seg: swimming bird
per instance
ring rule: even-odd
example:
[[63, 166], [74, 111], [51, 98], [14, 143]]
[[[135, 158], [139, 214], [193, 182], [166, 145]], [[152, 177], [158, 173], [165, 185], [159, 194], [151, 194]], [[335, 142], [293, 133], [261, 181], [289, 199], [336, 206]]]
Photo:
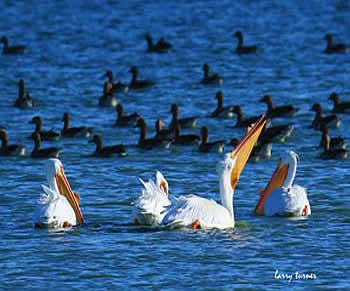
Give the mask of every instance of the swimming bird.
[[155, 226], [160, 225], [166, 213], [166, 207], [170, 205], [168, 183], [162, 174], [158, 170], [156, 173], [156, 183], [151, 180], [144, 182], [140, 177], [139, 179], [143, 187], [142, 191], [140, 196], [134, 204], [133, 215], [133, 223], [136, 225], [146, 225]]
[[104, 76], [108, 78], [108, 81], [104, 84], [108, 87], [106, 88], [107, 94], [112, 94], [113, 96], [115, 92], [120, 92], [127, 93], [128, 91], [128, 85], [125, 84], [119, 81], [116, 83], [114, 83], [114, 80], [113, 73], [111, 70], [107, 70]]
[[26, 46], [22, 45], [9, 46], [8, 43], [8, 38], [4, 36], [0, 39], [0, 40], [3, 44], [3, 54], [18, 54], [23, 53], [26, 48]]
[[321, 105], [317, 103], [315, 103], [310, 110], [315, 112], [315, 117], [310, 127], [315, 129], [317, 130], [321, 130], [322, 126], [327, 125], [327, 127], [333, 127], [337, 128], [340, 126], [341, 122], [340, 118], [337, 116], [335, 114], [324, 117], [322, 115], [323, 110], [322, 109]]
[[225, 141], [221, 140], [212, 142], [209, 142], [209, 138], [208, 129], [207, 127], [202, 127], [201, 130], [201, 141], [199, 147], [199, 151], [202, 152], [206, 153], [212, 151], [220, 152], [224, 152], [224, 149]]
[[63, 166], [60, 160], [56, 159], [49, 159], [46, 163], [46, 177], [48, 186], [42, 185], [42, 188], [45, 193], [41, 195], [41, 196], [37, 203], [33, 217], [34, 226], [40, 228], [70, 228], [70, 227], [84, 224], [84, 219], [80, 207], [80, 195], [73, 192], [66, 176], [65, 175]]
[[170, 124], [169, 123], [169, 128], [170, 130], [174, 130], [177, 123], [179, 123], [181, 128], [194, 128], [196, 125], [197, 121], [197, 117], [191, 117], [183, 118], [179, 119], [179, 108], [177, 104], [172, 104], [171, 107], [172, 118]]
[[327, 139], [330, 138], [330, 140], [329, 148], [332, 150], [341, 149], [346, 149], [347, 145], [346, 141], [343, 137], [339, 137], [331, 138], [329, 136], [328, 132], [328, 128], [325, 124], [321, 127], [322, 135], [319, 147], [320, 146], [322, 148], [326, 148], [327, 144], [326, 143], [328, 142]]
[[99, 98], [99, 106], [104, 107], [116, 107], [119, 102], [117, 98], [115, 97], [114, 92], [109, 82], [105, 82], [103, 91], [103, 95]]
[[102, 139], [100, 135], [94, 135], [92, 139], [88, 141], [90, 142], [88, 143], [95, 143], [96, 145], [96, 149], [94, 153], [91, 155], [98, 157], [109, 157], [115, 154], [117, 154], [120, 156], [125, 156], [127, 155], [125, 151], [125, 146], [121, 144], [110, 146], [103, 147], [103, 144]]
[[150, 52], [161, 53], [165, 53], [169, 51], [172, 47], [173, 46], [162, 37], [159, 40], [156, 44], [153, 44], [153, 40], [151, 36], [152, 35], [146, 34], [145, 37], [148, 46], [147, 51]]
[[156, 132], [155, 138], [164, 140], [168, 140], [173, 138], [175, 133], [175, 128], [174, 130], [170, 129], [166, 129], [163, 120], [159, 119], [158, 119], [155, 124]]
[[332, 112], [337, 113], [349, 113], [350, 111], [350, 102], [340, 102], [339, 96], [338, 94], [333, 92], [334, 93], [331, 93], [328, 99], [332, 101], [333, 101], [333, 107]]
[[233, 37], [236, 37], [238, 40], [238, 42], [236, 50], [237, 54], [252, 54], [257, 52], [257, 46], [244, 46], [243, 43], [243, 36], [242, 32], [238, 31], [233, 34]]
[[59, 148], [55, 147], [51, 147], [42, 149], [40, 149], [41, 141], [41, 137], [39, 132], [35, 132], [34, 135], [34, 148], [32, 152], [31, 153], [31, 158], [58, 158], [59, 154]]
[[218, 73], [214, 73], [210, 75], [209, 74], [209, 65], [205, 63], [203, 66], [203, 70], [204, 76], [201, 82], [203, 84], [217, 84], [222, 85], [223, 83], [223, 79]]
[[217, 106], [215, 110], [211, 113], [211, 117], [220, 117], [229, 118], [233, 117], [233, 106], [223, 106], [223, 95], [222, 91], [218, 91], [215, 98], [217, 99]]
[[298, 185], [293, 185], [294, 180], [296, 173], [297, 165], [300, 157], [293, 151], [287, 151], [282, 157], [278, 159], [277, 166], [265, 189], [260, 191], [260, 198], [255, 209], [255, 213], [258, 215], [273, 216], [306, 216], [311, 215], [311, 210], [307, 195], [306, 189]]
[[326, 34], [324, 38], [327, 42], [327, 46], [325, 50], [324, 49], [324, 53], [328, 54], [339, 53], [344, 53], [346, 50], [346, 46], [343, 44], [334, 44], [333, 42], [333, 38], [331, 34]]
[[320, 157], [325, 160], [338, 159], [346, 159], [348, 156], [348, 152], [345, 147], [332, 147], [331, 144], [331, 140], [332, 140], [328, 133], [328, 131], [324, 131], [323, 134], [322, 139], [324, 140], [321, 140], [323, 147], [324, 151], [321, 153]]
[[231, 111], [237, 115], [237, 120], [235, 126], [236, 128], [241, 127], [247, 127], [252, 124], [256, 122], [259, 118], [260, 117], [256, 116], [250, 117], [245, 119], [241, 108], [239, 105], [237, 105], [233, 107], [233, 111]]
[[126, 126], [131, 125], [135, 126], [137, 121], [140, 117], [138, 114], [139, 113], [134, 112], [133, 114], [128, 115], [124, 115], [123, 107], [122, 104], [119, 103], [116, 107], [117, 117], [117, 119], [115, 123], [115, 126]]
[[147, 129], [146, 123], [145, 122], [143, 118], [141, 118], [137, 121], [136, 126], [140, 128], [140, 137], [138, 142], [138, 146], [143, 149], [150, 150], [154, 148], [155, 147], [167, 147], [169, 146], [171, 142], [163, 140], [159, 138], [152, 138], [146, 139]]
[[273, 104], [271, 96], [267, 95], [265, 95], [258, 101], [261, 102], [266, 103], [268, 108], [266, 113], [266, 117], [272, 119], [272, 118], [283, 117], [290, 117], [294, 116], [297, 111], [299, 111], [299, 108], [296, 108], [291, 105], [288, 105], [275, 107]]
[[26, 151], [24, 146], [22, 145], [12, 144], [14, 145], [9, 145], [8, 137], [6, 131], [0, 129], [0, 139], [2, 142], [0, 149], [0, 156], [24, 156]]
[[70, 137], [83, 137], [87, 138], [91, 136], [93, 131], [94, 130], [90, 127], [83, 126], [79, 127], [70, 127], [70, 114], [66, 112], [65, 112], [63, 116], [62, 121], [64, 122], [64, 126], [62, 130], [61, 131], [61, 136], [69, 138]]
[[42, 131], [42, 121], [39, 115], [32, 118], [32, 120], [28, 123], [33, 124], [35, 124], [35, 130], [29, 138], [34, 139], [36, 134], [39, 133], [42, 141], [55, 141], [59, 140], [60, 135], [52, 130], [46, 131]]
[[34, 102], [32, 98], [30, 97], [29, 93], [25, 94], [24, 83], [25, 82], [21, 79], [19, 82], [19, 87], [18, 96], [15, 102], [15, 106], [23, 109], [26, 108], [30, 108], [34, 106]]
[[197, 135], [191, 134], [181, 135], [181, 130], [179, 122], [178, 122], [175, 127], [175, 136], [173, 141], [172, 144], [176, 145], [180, 145], [184, 146], [188, 145], [199, 144], [200, 142], [200, 137]]
[[218, 203], [211, 199], [207, 199], [194, 195], [181, 196], [167, 208], [166, 214], [163, 219], [161, 224], [168, 227], [188, 227], [194, 229], [202, 228], [203, 229], [220, 229], [233, 228], [235, 224], [233, 205], [233, 194], [243, 169], [265, 123], [263, 115], [250, 130], [233, 151], [233, 152], [226, 154], [224, 160], [219, 162], [217, 166], [217, 170], [219, 177], [219, 181], [221, 204]]
[[279, 142], [284, 143], [286, 139], [286, 138], [290, 137], [292, 133], [294, 130], [294, 126], [291, 124], [284, 124], [286, 125], [281, 125], [269, 127], [267, 126], [264, 128], [259, 138], [258, 143], [264, 143], [262, 144], [268, 143]]
[[132, 66], [129, 71], [130, 72], [132, 73], [132, 78], [130, 82], [129, 87], [131, 89], [145, 89], [154, 85], [156, 84], [153, 81], [149, 80], [138, 80], [138, 69], [136, 66]]

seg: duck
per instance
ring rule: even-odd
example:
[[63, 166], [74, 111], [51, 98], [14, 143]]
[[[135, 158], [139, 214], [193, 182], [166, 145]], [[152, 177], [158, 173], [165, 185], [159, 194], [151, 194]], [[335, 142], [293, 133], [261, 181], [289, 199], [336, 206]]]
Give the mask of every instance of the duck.
[[175, 145], [180, 145], [184, 146], [196, 144], [199, 144], [201, 139], [200, 138], [198, 135], [190, 134], [185, 135], [181, 135], [181, 131], [180, 124], [178, 121], [175, 127], [175, 135], [174, 139], [172, 143]]
[[103, 95], [99, 98], [99, 106], [104, 107], [116, 107], [119, 102], [117, 98], [115, 96], [112, 88], [110, 83], [109, 82], [105, 82], [103, 91]]
[[328, 133], [324, 133], [322, 138], [324, 139], [323, 142], [323, 147], [324, 151], [321, 153], [320, 157], [325, 160], [341, 159], [345, 159], [348, 157], [348, 153], [347, 149], [343, 148], [337, 148], [339, 147], [333, 148], [331, 146], [331, 139]]
[[233, 111], [232, 112], [237, 115], [237, 120], [235, 126], [236, 128], [243, 127], [247, 127], [252, 124], [256, 122], [259, 118], [260, 117], [256, 116], [250, 117], [245, 119], [241, 108], [239, 105], [237, 105], [233, 107]]
[[137, 79], [138, 75], [138, 69], [136, 66], [132, 66], [129, 71], [130, 72], [132, 73], [132, 78], [130, 82], [129, 87], [131, 89], [145, 89], [154, 86], [155, 84], [153, 81], [149, 80], [139, 80]]
[[115, 126], [126, 126], [131, 125], [135, 126], [137, 122], [137, 121], [140, 117], [138, 113], [134, 112], [133, 114], [128, 115], [124, 115], [123, 107], [121, 103], [120, 103], [116, 106], [117, 118], [117, 119], [115, 123]]
[[0, 149], [0, 156], [24, 156], [26, 152], [26, 150], [24, 146], [22, 145], [12, 144], [14, 145], [9, 145], [9, 141], [8, 136], [5, 130], [1, 130], [0, 128], [0, 139], [2, 142]]
[[334, 93], [331, 93], [328, 99], [332, 101], [333, 101], [333, 107], [332, 112], [335, 113], [349, 113], [350, 111], [350, 102], [340, 102], [339, 96], [337, 93], [333, 92]]
[[233, 106], [223, 106], [223, 102], [224, 96], [222, 91], [218, 91], [216, 94], [215, 98], [217, 99], [217, 106], [215, 110], [215, 111], [212, 112], [210, 116], [216, 118], [216, 117], [231, 118], [233, 117]]
[[257, 46], [244, 46], [243, 43], [243, 35], [241, 31], [238, 31], [233, 34], [233, 37], [236, 37], [238, 40], [238, 42], [236, 50], [237, 54], [252, 54], [257, 52]]
[[145, 37], [148, 46], [147, 50], [148, 52], [161, 53], [165, 53], [169, 51], [172, 47], [173, 46], [162, 37], [159, 40], [156, 44], [153, 44], [153, 40], [150, 34], [146, 34]]
[[259, 101], [259, 102], [266, 103], [268, 108], [266, 113], [266, 117], [270, 119], [280, 117], [290, 117], [294, 116], [297, 111], [299, 111], [299, 108], [295, 108], [294, 106], [290, 105], [280, 106], [276, 107], [274, 106], [272, 101], [272, 97], [268, 95], [264, 95]]
[[60, 136], [60, 135], [52, 130], [48, 131], [42, 131], [42, 121], [39, 115], [32, 118], [32, 120], [28, 123], [33, 124], [37, 125], [36, 126], [35, 130], [29, 138], [34, 140], [36, 133], [40, 133], [40, 137], [42, 141], [55, 141], [59, 140]]
[[100, 135], [94, 135], [92, 139], [88, 141], [90, 142], [88, 143], [95, 143], [96, 145], [96, 149], [92, 156], [99, 157], [109, 157], [115, 154], [117, 154], [120, 156], [126, 156], [125, 146], [121, 144], [110, 146], [103, 147], [103, 144], [102, 139]]
[[105, 84], [107, 83], [107, 92], [112, 94], [113, 96], [115, 92], [120, 92], [127, 93], [128, 91], [128, 85], [125, 84], [119, 81], [116, 83], [114, 83], [114, 78], [113, 73], [111, 70], [107, 70], [104, 76], [108, 78], [108, 80]]
[[324, 38], [327, 42], [327, 46], [325, 50], [324, 49], [324, 53], [329, 54], [338, 53], [342, 53], [346, 52], [346, 46], [343, 44], [333, 44], [333, 38], [331, 34], [326, 34]]
[[169, 129], [174, 131], [176, 123], [180, 122], [179, 123], [181, 128], [194, 128], [196, 125], [197, 121], [197, 117], [191, 117], [183, 118], [179, 119], [179, 106], [176, 104], [172, 104], [171, 107], [172, 118], [170, 123], [169, 125]]
[[34, 100], [30, 97], [29, 93], [25, 94], [24, 84], [24, 80], [22, 78], [19, 82], [19, 89], [18, 96], [15, 102], [15, 106], [22, 109], [28, 108], [32, 108], [34, 105]]
[[9, 46], [8, 43], [8, 38], [5, 36], [3, 36], [0, 40], [3, 44], [3, 53], [4, 55], [13, 54], [19, 54], [23, 53], [26, 48], [26, 46], [22, 45]]
[[223, 79], [218, 73], [214, 73], [210, 75], [209, 74], [209, 66], [206, 62], [203, 66], [203, 70], [204, 76], [201, 82], [201, 83], [206, 85], [209, 84], [217, 84], [222, 85], [223, 83]]
[[267, 126], [263, 129], [258, 141], [258, 145], [260, 143], [266, 144], [264, 143], [270, 143], [277, 142], [284, 143], [288, 137], [290, 137], [292, 133], [294, 130], [294, 125], [292, 124], [284, 124], [282, 125], [273, 126], [269, 127]]
[[163, 140], [171, 140], [174, 136], [175, 130], [167, 129], [165, 127], [164, 121], [160, 119], [158, 119], [155, 124], [156, 132], [155, 138]]
[[223, 154], [224, 150], [225, 141], [221, 140], [212, 142], [207, 141], [209, 140], [208, 128], [204, 126], [201, 129], [201, 141], [199, 147], [199, 151], [205, 153], [207, 153], [211, 151], [215, 151]]
[[156, 147], [169, 147], [171, 143], [170, 141], [166, 141], [159, 138], [158, 137], [146, 139], [147, 129], [146, 123], [144, 119], [140, 117], [135, 126], [140, 128], [140, 137], [138, 143], [138, 147], [142, 148], [143, 149], [150, 150]]
[[41, 137], [40, 132], [35, 132], [34, 135], [34, 148], [32, 152], [31, 153], [31, 158], [58, 158], [60, 149], [56, 147], [52, 147], [41, 149], [40, 150], [41, 141]]
[[335, 114], [324, 117], [322, 117], [322, 111], [323, 113], [322, 107], [319, 103], [315, 103], [310, 110], [315, 112], [315, 117], [310, 127], [311, 128], [318, 130], [322, 130], [321, 129], [323, 125], [327, 125], [327, 127], [333, 127], [337, 128], [340, 126], [341, 122], [340, 118], [337, 116]]
[[[330, 143], [329, 145], [330, 149], [346, 149], [347, 145], [346, 140], [342, 137], [336, 137], [330, 139]], [[319, 147], [324, 148], [325, 148], [327, 141], [328, 137], [329, 138], [328, 129], [327, 125], [324, 125], [321, 127], [322, 135]]]
[[83, 137], [88, 138], [92, 135], [93, 129], [94, 128], [84, 126], [78, 127], [70, 127], [70, 120], [71, 118], [69, 113], [67, 112], [65, 112], [63, 116], [62, 121], [64, 122], [64, 126], [62, 130], [61, 131], [61, 136], [66, 138], [75, 137]]
[[261, 216], [281, 216], [288, 217], [293, 216], [298, 217], [311, 215], [311, 209], [306, 190], [304, 187], [297, 185], [293, 185], [294, 179], [295, 179], [297, 166], [300, 158], [294, 151], [288, 151], [278, 159], [276, 168], [264, 190], [259, 190], [260, 198], [255, 209], [255, 214]]

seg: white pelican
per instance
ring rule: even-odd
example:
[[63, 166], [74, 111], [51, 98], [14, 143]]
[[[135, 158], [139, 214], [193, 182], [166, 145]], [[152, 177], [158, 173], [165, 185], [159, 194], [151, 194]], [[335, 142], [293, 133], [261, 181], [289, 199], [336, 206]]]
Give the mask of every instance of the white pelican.
[[46, 176], [49, 187], [42, 185], [43, 190], [47, 194], [42, 194], [38, 202], [33, 218], [34, 225], [37, 227], [52, 228], [63, 228], [78, 225], [82, 225], [84, 221], [79, 205], [80, 201], [79, 195], [73, 192], [65, 175], [63, 166], [60, 160], [56, 159], [48, 159], [46, 166]]
[[158, 170], [156, 176], [156, 184], [151, 180], [145, 182], [141, 179], [139, 179], [143, 186], [142, 192], [139, 198], [135, 203], [134, 212], [134, 225], [159, 225], [162, 221], [165, 214], [165, 207], [170, 205], [171, 203], [168, 197], [168, 184], [162, 174]]
[[255, 209], [255, 213], [259, 215], [272, 216], [304, 216], [311, 215], [311, 210], [307, 195], [305, 188], [298, 185], [292, 185], [296, 174], [296, 170], [299, 157], [294, 151], [288, 151], [277, 161], [277, 166], [269, 182], [264, 190], [260, 191], [260, 199]]
[[[168, 199], [169, 206], [161, 205], [159, 214], [158, 221], [161, 219], [161, 225], [168, 226], [190, 227], [194, 229], [199, 228], [207, 229], [212, 228], [224, 229], [234, 227], [233, 198], [233, 193], [242, 171], [257, 140], [266, 122], [265, 118], [263, 115], [248, 132], [246, 136], [240, 142], [232, 153], [226, 154], [224, 161], [219, 162], [217, 168], [219, 176], [220, 191], [221, 201], [221, 205], [212, 200], [207, 199], [194, 195], [183, 196], [179, 197], [175, 203], [170, 205], [170, 201]], [[155, 191], [147, 193], [152, 195], [149, 199], [151, 202]], [[153, 205], [151, 209], [157, 209]], [[145, 204], [148, 201], [144, 200]]]

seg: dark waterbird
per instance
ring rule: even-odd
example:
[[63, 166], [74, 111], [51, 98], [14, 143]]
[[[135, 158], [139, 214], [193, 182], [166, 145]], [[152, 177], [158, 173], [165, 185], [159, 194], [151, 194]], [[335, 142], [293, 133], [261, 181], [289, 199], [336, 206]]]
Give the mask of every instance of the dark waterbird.
[[346, 149], [342, 148], [334, 147], [332, 149], [331, 144], [331, 140], [332, 140], [327, 131], [326, 130], [323, 134], [323, 138], [322, 136], [323, 141], [322, 143], [324, 151], [321, 154], [321, 158], [326, 160], [335, 159], [346, 159], [348, 156], [348, 152]]
[[84, 126], [78, 127], [70, 127], [70, 122], [71, 118], [69, 113], [65, 112], [63, 116], [62, 121], [64, 122], [64, 126], [62, 130], [61, 131], [61, 136], [64, 137], [83, 137], [87, 138], [91, 136], [92, 134], [93, 128]]
[[177, 104], [172, 104], [171, 107], [172, 118], [170, 124], [169, 123], [169, 128], [170, 130], [174, 130], [177, 123], [179, 123], [181, 128], [194, 128], [196, 125], [197, 121], [197, 117], [191, 117], [183, 118], [179, 119], [179, 108]]
[[233, 106], [223, 106], [224, 97], [222, 91], [218, 91], [216, 94], [215, 98], [217, 99], [217, 108], [212, 112], [210, 116], [213, 117], [218, 117], [231, 118], [233, 115]]
[[291, 124], [287, 124], [285, 125], [280, 125], [269, 127], [265, 126], [263, 129], [261, 134], [258, 140], [258, 143], [264, 144], [276, 142], [280, 142], [283, 143], [289, 137], [290, 137], [295, 127]]
[[217, 73], [209, 74], [209, 65], [205, 63], [203, 66], [203, 73], [204, 75], [202, 80], [201, 83], [206, 85], [209, 84], [217, 84], [221, 85], [223, 84], [223, 80], [221, 76]]
[[9, 46], [8, 42], [8, 38], [4, 36], [0, 39], [0, 40], [3, 44], [3, 54], [19, 54], [23, 53], [26, 48], [26, 46], [22, 45]]
[[290, 117], [294, 116], [297, 111], [299, 111], [299, 108], [295, 108], [294, 106], [290, 105], [278, 106], [274, 106], [273, 102], [272, 101], [272, 97], [268, 95], [264, 95], [259, 101], [260, 102], [265, 103], [267, 104], [267, 108], [266, 117], [272, 119], [270, 118], [285, 117]]
[[30, 108], [34, 106], [34, 102], [32, 98], [30, 97], [29, 93], [25, 94], [24, 83], [25, 82], [21, 79], [19, 82], [19, 87], [18, 96], [15, 102], [15, 106], [23, 109], [26, 108]]
[[153, 44], [153, 40], [150, 34], [146, 34], [145, 37], [148, 46], [147, 50], [148, 52], [161, 53], [165, 53], [169, 51], [172, 47], [173, 46], [162, 37], [159, 40], [156, 44]]
[[340, 102], [339, 96], [338, 94], [333, 92], [334, 93], [331, 93], [328, 99], [332, 101], [333, 101], [333, 107], [332, 112], [337, 113], [350, 113], [350, 102]]
[[153, 81], [149, 80], [138, 80], [138, 69], [136, 66], [132, 66], [129, 71], [132, 75], [132, 78], [130, 82], [129, 87], [131, 89], [146, 89], [156, 84]]
[[33, 124], [35, 124], [35, 130], [29, 138], [34, 139], [37, 133], [39, 133], [41, 141], [57, 141], [60, 137], [60, 135], [52, 130], [46, 131], [42, 131], [42, 121], [39, 115], [32, 118], [32, 120], [28, 123]]
[[114, 78], [113, 73], [111, 70], [107, 70], [104, 76], [108, 78], [108, 80], [105, 84], [107, 83], [107, 94], [113, 94], [116, 92], [122, 92], [127, 93], [128, 89], [128, 85], [125, 84], [119, 81], [116, 83], [114, 83]]
[[329, 54], [338, 53], [342, 53], [346, 52], [346, 46], [343, 44], [334, 44], [333, 42], [333, 38], [331, 34], [326, 34], [324, 38], [327, 42], [327, 46], [325, 50], [324, 49], [324, 53]]
[[128, 115], [124, 115], [123, 107], [122, 104], [119, 103], [116, 107], [117, 117], [117, 119], [115, 123], [116, 126], [135, 126], [137, 122], [140, 117], [138, 113], [134, 112], [133, 114]]
[[136, 127], [140, 127], [140, 135], [138, 143], [138, 146], [143, 149], [150, 150], [156, 147], [167, 147], [169, 146], [171, 142], [158, 138], [158, 137], [146, 139], [147, 129], [147, 127], [145, 122], [143, 118], [141, 118], [136, 122]]
[[115, 97], [114, 92], [112, 86], [109, 82], [105, 82], [104, 85], [103, 91], [103, 95], [99, 98], [99, 106], [104, 107], [116, 107], [116, 106], [119, 102], [117, 98]]
[[244, 116], [241, 107], [238, 105], [237, 105], [233, 107], [233, 114], [234, 112], [237, 116], [237, 120], [235, 126], [236, 127], [247, 127], [256, 122], [259, 118], [259, 116], [255, 116], [247, 118], [244, 118]]
[[88, 143], [95, 143], [96, 145], [96, 149], [94, 153], [91, 155], [98, 157], [109, 157], [115, 154], [117, 154], [120, 156], [126, 156], [125, 147], [125, 146], [121, 144], [110, 146], [103, 147], [103, 144], [102, 139], [100, 135], [94, 135], [92, 139], [88, 141], [90, 142]]
[[199, 151], [205, 153], [207, 153], [213, 151], [220, 152], [224, 152], [224, 149], [225, 141], [221, 140], [212, 142], [209, 142], [209, 137], [208, 128], [206, 127], [202, 127], [201, 130], [201, 141], [199, 147]]
[[56, 147], [52, 147], [41, 149], [40, 150], [41, 141], [41, 137], [39, 132], [35, 132], [34, 135], [34, 148], [32, 152], [31, 153], [31, 157], [34, 158], [58, 158], [60, 149]]
[[243, 36], [242, 32], [238, 31], [233, 34], [233, 37], [236, 37], [238, 40], [238, 42], [236, 50], [237, 54], [252, 54], [257, 52], [257, 46], [244, 46], [243, 43]]
[[326, 125], [328, 127], [333, 127], [337, 128], [339, 127], [341, 122], [339, 117], [335, 115], [335, 114], [323, 117], [322, 115], [323, 111], [321, 104], [315, 103], [310, 110], [315, 112], [315, 117], [311, 124], [310, 128], [313, 128], [317, 130], [321, 130], [322, 127]]
[[0, 129], [0, 138], [2, 142], [0, 150], [0, 156], [16, 156], [25, 155], [25, 147], [21, 145], [13, 144], [14, 145], [9, 145], [9, 140], [6, 131]]
[[[329, 145], [329, 147], [331, 150], [346, 149], [347, 145], [346, 140], [342, 137], [338, 136], [340, 137], [330, 138]], [[325, 125], [323, 125], [321, 129], [322, 133], [321, 141], [319, 146], [324, 149], [327, 145], [327, 139], [329, 138], [328, 127]]]
[[159, 119], [158, 119], [155, 124], [156, 132], [155, 138], [163, 140], [168, 140], [173, 138], [175, 133], [175, 129], [166, 129], [163, 120]]
[[178, 145], [186, 146], [187, 145], [199, 144], [200, 142], [200, 138], [198, 135], [190, 134], [185, 135], [181, 135], [181, 127], [179, 122], [177, 122], [175, 128], [175, 135], [174, 139], [173, 144]]

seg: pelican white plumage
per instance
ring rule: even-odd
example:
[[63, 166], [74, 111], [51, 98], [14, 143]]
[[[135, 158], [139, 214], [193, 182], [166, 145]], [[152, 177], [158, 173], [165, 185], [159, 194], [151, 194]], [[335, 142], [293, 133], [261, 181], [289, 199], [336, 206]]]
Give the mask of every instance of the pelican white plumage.
[[[194, 229], [199, 228], [208, 229], [212, 228], [223, 229], [234, 227], [233, 194], [241, 173], [258, 138], [266, 122], [265, 118], [263, 115], [249, 130], [247, 134], [236, 147], [233, 152], [226, 154], [224, 160], [219, 162], [217, 168], [219, 176], [220, 193], [221, 199], [221, 205], [213, 200], [206, 199], [195, 195], [180, 196], [172, 205], [168, 199], [168, 206], [162, 205], [160, 214], [158, 217], [161, 225], [169, 227], [189, 227]], [[152, 196], [154, 192], [148, 191]], [[151, 209], [157, 209], [153, 205]], [[161, 202], [161, 199], [156, 200]]]
[[48, 159], [46, 166], [46, 176], [49, 187], [42, 185], [44, 192], [38, 201], [34, 215], [33, 220], [35, 227], [52, 228], [63, 228], [78, 225], [78, 224], [82, 225], [84, 221], [79, 205], [80, 201], [79, 195], [73, 192], [65, 175], [63, 166], [60, 160], [56, 159]]
[[260, 198], [254, 212], [259, 215], [272, 216], [306, 216], [311, 215], [311, 210], [307, 195], [305, 188], [298, 185], [293, 185], [294, 177], [295, 179], [297, 165], [300, 157], [293, 151], [288, 151], [277, 161], [277, 166], [265, 189], [260, 192]]
[[137, 201], [135, 202], [134, 213], [134, 224], [139, 225], [150, 225], [154, 226], [160, 224], [165, 214], [165, 207], [170, 205], [171, 203], [168, 197], [169, 192], [168, 188], [168, 184], [166, 180], [162, 174], [157, 170], [156, 177], [156, 184], [151, 180], [145, 182], [141, 179], [139, 179], [143, 186], [141, 194]]

